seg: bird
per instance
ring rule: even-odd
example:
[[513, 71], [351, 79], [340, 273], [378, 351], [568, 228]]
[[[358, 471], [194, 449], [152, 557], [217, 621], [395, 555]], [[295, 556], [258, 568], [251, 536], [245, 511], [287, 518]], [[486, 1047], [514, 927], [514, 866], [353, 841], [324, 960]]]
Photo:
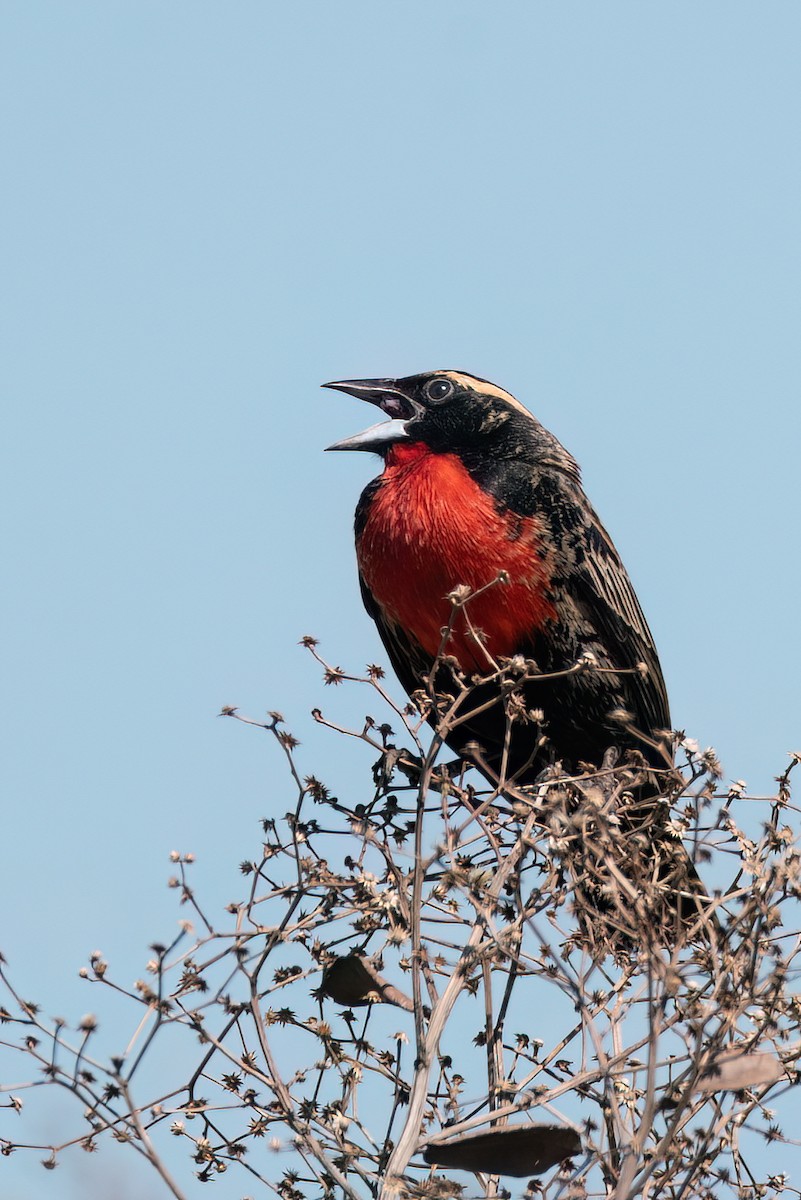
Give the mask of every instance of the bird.
[[[457, 696], [459, 679], [476, 681], [445, 741], [459, 756], [474, 762], [492, 784], [532, 785], [548, 767], [576, 773], [628, 758], [663, 772], [672, 762], [668, 696], [654, 640], [620, 555], [584, 492], [578, 462], [526, 407], [501, 387], [464, 371], [439, 370], [395, 378], [340, 380], [322, 385], [376, 405], [387, 419], [330, 446], [328, 450], [371, 452], [383, 459], [383, 470], [363, 491], [356, 509], [355, 535], [361, 594], [402, 686], [412, 696], [428, 682], [439, 694]], [[525, 706], [510, 730], [503, 677], [521, 673]]]

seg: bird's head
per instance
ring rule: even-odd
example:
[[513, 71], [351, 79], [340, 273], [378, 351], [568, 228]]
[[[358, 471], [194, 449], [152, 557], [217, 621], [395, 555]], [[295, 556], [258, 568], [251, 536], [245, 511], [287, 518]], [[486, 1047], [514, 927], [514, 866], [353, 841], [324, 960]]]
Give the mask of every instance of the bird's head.
[[490, 382], [462, 371], [440, 370], [394, 379], [387, 378], [348, 380], [326, 383], [325, 387], [345, 392], [379, 406], [389, 419], [329, 446], [328, 450], [366, 450], [386, 456], [394, 445], [404, 442], [422, 442], [435, 452], [459, 454], [464, 457], [492, 454], [496, 457], [523, 458], [530, 457], [578, 473], [574, 461], [554, 438], [514, 396]]

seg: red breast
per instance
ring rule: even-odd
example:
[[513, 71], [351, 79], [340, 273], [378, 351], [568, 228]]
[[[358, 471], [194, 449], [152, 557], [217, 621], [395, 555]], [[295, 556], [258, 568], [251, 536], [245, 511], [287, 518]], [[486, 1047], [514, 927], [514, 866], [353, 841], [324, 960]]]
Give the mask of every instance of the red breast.
[[[530, 642], [533, 634], [557, 614], [546, 592], [549, 573], [547, 556], [541, 558], [541, 527], [535, 518], [498, 512], [493, 499], [476, 484], [456, 454], [436, 454], [423, 443], [398, 443], [389, 451], [380, 485], [373, 496], [357, 546], [360, 568], [366, 584], [379, 604], [433, 659], [441, 649], [443, 627], [450, 620], [451, 604], [446, 595], [462, 583], [476, 591], [493, 582], [501, 571], [508, 573], [509, 583], [496, 585], [469, 603], [466, 614], [459, 614], [445, 652], [454, 655], [465, 670], [487, 673], [493, 657], [514, 655]], [[485, 652], [473, 631], [484, 634]]]

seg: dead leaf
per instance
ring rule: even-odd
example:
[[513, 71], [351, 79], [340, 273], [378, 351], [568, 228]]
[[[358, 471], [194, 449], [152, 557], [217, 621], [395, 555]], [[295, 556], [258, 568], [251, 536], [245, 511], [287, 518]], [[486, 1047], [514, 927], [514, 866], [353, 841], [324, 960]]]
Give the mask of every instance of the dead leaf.
[[553, 1166], [581, 1151], [581, 1138], [573, 1129], [555, 1125], [532, 1125], [497, 1128], [480, 1134], [455, 1138], [449, 1141], [430, 1143], [423, 1149], [423, 1157], [427, 1164], [497, 1175], [520, 1177], [541, 1174]]

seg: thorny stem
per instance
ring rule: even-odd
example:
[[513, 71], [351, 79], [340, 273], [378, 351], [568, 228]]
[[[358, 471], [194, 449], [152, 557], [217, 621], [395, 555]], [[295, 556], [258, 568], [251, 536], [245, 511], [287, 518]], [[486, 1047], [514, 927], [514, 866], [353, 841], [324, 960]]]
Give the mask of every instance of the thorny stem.
[[482, 939], [482, 926], [477, 922], [473, 928], [458, 962], [431, 1015], [422, 1055], [416, 1064], [416, 1071], [409, 1099], [406, 1122], [401, 1135], [387, 1163], [385, 1181], [386, 1192], [389, 1197], [395, 1192], [408, 1163], [417, 1146], [424, 1107], [427, 1097], [431, 1065], [450, 1014], [463, 988], [464, 975], [474, 960], [472, 952]]
[[140, 1117], [140, 1111], [134, 1104], [131, 1098], [127, 1082], [119, 1077], [118, 1085], [128, 1107], [131, 1121], [141, 1142], [147, 1157], [173, 1195], [179, 1200], [184, 1200], [184, 1194], [172, 1177], [161, 1157], [156, 1150]]
[[298, 1125], [295, 1118], [295, 1107], [288, 1090], [280, 1075], [269, 1044], [256, 990], [254, 984], [251, 991], [251, 1007], [254, 1018], [254, 1024], [265, 1061], [272, 1086], [282, 1105], [285, 1117], [292, 1127], [296, 1128], [300, 1138], [321, 1165], [337, 1183], [351, 1200], [361, 1200], [358, 1193], [330, 1159], [318, 1140], [307, 1126]]
[[[423, 1112], [428, 1091], [430, 1070], [446, 1023], [464, 985], [465, 976], [475, 961], [475, 950], [481, 944], [485, 931], [485, 920], [478, 912], [466, 944], [439, 1000], [432, 1012], [422, 1054], [418, 1051], [418, 1062], [410, 1096], [406, 1124], [387, 1164], [385, 1185], [389, 1196], [397, 1189], [397, 1182], [403, 1174], [411, 1156], [416, 1149]], [[520, 838], [510, 852], [505, 862], [498, 871], [490, 892], [491, 898], [496, 900], [523, 851], [524, 839]], [[533, 823], [533, 813], [529, 818], [529, 823]]]

